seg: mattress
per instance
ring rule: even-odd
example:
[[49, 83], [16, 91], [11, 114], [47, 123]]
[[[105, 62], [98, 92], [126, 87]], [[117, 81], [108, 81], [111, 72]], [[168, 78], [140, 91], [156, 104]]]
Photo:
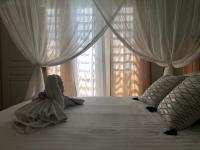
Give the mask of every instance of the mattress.
[[89, 97], [84, 99], [86, 100], [84, 106], [77, 106], [69, 108], [65, 111], [69, 119], [64, 123], [54, 126], [49, 127], [33, 133], [24, 135], [18, 133], [13, 129], [12, 124], [14, 117], [13, 112], [27, 102], [19, 104], [13, 107], [7, 109], [0, 112], [0, 150], [200, 150], [200, 125], [197, 124], [186, 130], [179, 132], [179, 136], [169, 136], [162, 133], [167, 129], [165, 123], [158, 113], [150, 113], [145, 109], [146, 105], [140, 102], [131, 100], [130, 97]]

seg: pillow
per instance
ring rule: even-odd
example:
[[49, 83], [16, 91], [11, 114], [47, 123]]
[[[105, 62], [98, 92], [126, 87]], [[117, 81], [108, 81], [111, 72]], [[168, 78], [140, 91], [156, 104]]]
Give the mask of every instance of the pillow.
[[169, 93], [158, 106], [158, 112], [160, 112], [161, 116], [165, 119], [169, 127], [169, 128], [173, 129], [180, 130], [184, 129], [190, 126], [200, 118], [200, 75], [195, 75], [187, 78]]
[[139, 97], [139, 100], [150, 105], [151, 106], [156, 107], [156, 108], [166, 95], [170, 93], [172, 89], [178, 85], [180, 83], [187, 77], [184, 76], [163, 76], [156, 81], [145, 91], [143, 95]]

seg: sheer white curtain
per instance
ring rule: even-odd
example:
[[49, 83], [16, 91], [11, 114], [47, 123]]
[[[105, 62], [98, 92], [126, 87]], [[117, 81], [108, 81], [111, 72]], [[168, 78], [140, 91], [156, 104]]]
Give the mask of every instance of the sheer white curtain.
[[76, 58], [64, 64], [56, 66], [48, 67], [47, 72], [50, 75], [55, 74], [60, 75], [63, 80], [65, 89], [65, 95], [72, 96], [84, 97], [87, 96], [109, 96], [110, 94], [110, 90], [109, 92], [110, 86], [110, 80], [108, 79], [109, 75], [108, 74], [110, 70], [110, 67], [108, 67], [110, 60], [106, 62], [105, 57], [106, 57], [105, 53], [104, 40], [101, 38], [91, 47], [85, 52], [80, 55]]
[[104, 46], [103, 42], [101, 38], [97, 43], [81, 55], [76, 58], [72, 60], [73, 64], [73, 74], [74, 74], [77, 96], [82, 96], [80, 97], [87, 96], [104, 96], [108, 95], [108, 88], [106, 85], [106, 70], [104, 50], [105, 50], [103, 46]]
[[[31, 96], [44, 88], [43, 78], [41, 70], [41, 66], [48, 66], [60, 64], [76, 57], [88, 49], [102, 36], [108, 25], [122, 43], [136, 54], [145, 59], [158, 64], [167, 68], [166, 74], [172, 73], [172, 66], [177, 67], [181, 67], [189, 63], [195, 58], [199, 56], [200, 50], [200, 18], [200, 0], [194, 0], [113, 0], [30, 0], [9, 0], [0, 7], [0, 14], [2, 19], [6, 26], [11, 37], [22, 53], [35, 67], [30, 83], [29, 89], [26, 95]], [[84, 17], [81, 22], [76, 20], [77, 13], [85, 10], [81, 8], [92, 8], [95, 17]], [[120, 14], [121, 10], [127, 11], [129, 8], [132, 9], [133, 21], [133, 26], [128, 22], [126, 13]], [[80, 33], [80, 28], [84, 28], [84, 34]], [[130, 32], [130, 28], [133, 28], [133, 32]], [[91, 25], [95, 24], [94, 29]]]
[[[166, 67], [164, 74], [172, 74], [172, 67], [180, 67], [184, 66], [199, 56], [200, 52], [200, 37], [199, 39], [200, 31], [200, 0], [161, 0], [163, 1], [155, 0], [123, 0], [109, 1], [110, 5], [108, 5], [106, 0], [94, 0], [95, 4], [108, 25], [125, 46], [126, 46], [136, 54], [148, 61], [154, 62], [162, 66]], [[109, 21], [108, 21], [113, 12], [111, 8], [110, 10], [108, 6], [117, 7], [121, 9], [128, 8], [134, 9], [132, 10], [133, 17], [133, 26], [130, 26], [130, 23], [126, 21], [128, 16], [119, 14], [120, 17], [116, 17], [114, 21], [110, 23]], [[133, 32], [129, 32], [131, 27], [133, 28]], [[120, 24], [115, 22], [122, 22]]]
[[[41, 69], [42, 66], [50, 66], [60, 64], [68, 60], [72, 59], [76, 57], [85, 51], [93, 45], [104, 32], [107, 28], [106, 24], [98, 12], [94, 5], [92, 0], [9, 0], [0, 7], [0, 14], [3, 21], [4, 22], [11, 37], [23, 55], [34, 65], [35, 65], [35, 69], [32, 75], [27, 93], [27, 97], [30, 97], [36, 94], [44, 88], [44, 84], [43, 77]], [[76, 17], [78, 13], [85, 10], [81, 8], [87, 8], [91, 8], [96, 17], [90, 17], [92, 16], [82, 18], [81, 21]], [[83, 34], [79, 32], [81, 28], [85, 30]], [[95, 24], [95, 28], [92, 28], [92, 24]]]

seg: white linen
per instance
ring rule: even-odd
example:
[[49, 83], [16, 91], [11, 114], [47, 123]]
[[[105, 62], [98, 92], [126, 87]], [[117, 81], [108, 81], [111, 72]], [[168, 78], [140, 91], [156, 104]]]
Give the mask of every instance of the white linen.
[[[200, 1], [198, 0], [154, 0], [112, 0], [108, 2], [107, 0], [94, 0], [95, 3], [102, 16], [111, 29], [120, 40], [126, 46], [136, 54], [148, 61], [154, 62], [160, 65], [160, 66], [166, 66], [165, 75], [173, 74], [173, 70], [172, 67], [176, 67], [179, 68], [185, 66], [196, 58], [200, 56], [200, 15], [199, 11], [200, 9]], [[117, 16], [112, 23], [108, 21], [113, 12], [113, 6], [115, 9], [119, 9]], [[133, 25], [131, 25], [130, 21], [133, 21]], [[132, 18], [130, 14], [132, 14]]]
[[[0, 15], [11, 37], [20, 51], [24, 56], [27, 59], [34, 65], [35, 65], [35, 69], [32, 75], [27, 93], [26, 99], [33, 96], [44, 89], [44, 82], [43, 76], [41, 71], [41, 67], [56, 65], [60, 64], [74, 58], [82, 53], [92, 46], [103, 34], [107, 27], [104, 21], [96, 9], [96, 8], [91, 0], [22, 0], [9, 0], [0, 6]], [[82, 18], [81, 21], [79, 17], [80, 13], [88, 14], [92, 12], [92, 16]], [[85, 32], [80, 34], [80, 30]]]
[[67, 122], [36, 132], [32, 134], [24, 135], [19, 134], [12, 128], [12, 124], [11, 122], [14, 118], [13, 112], [27, 102], [15, 106], [0, 112], [0, 150], [7, 150], [64, 150], [68, 149], [71, 150], [134, 150], [132, 149], [141, 150], [194, 150], [199, 150], [200, 144], [200, 126], [198, 125], [180, 132], [178, 136], [171, 136], [163, 134], [166, 129], [164, 122], [158, 113], [150, 113], [145, 108], [146, 105], [138, 101], [134, 101], [129, 97], [118, 98], [116, 97], [92, 97], [83, 99], [86, 99], [84, 106], [78, 106], [70, 108], [64, 111], [68, 117]]

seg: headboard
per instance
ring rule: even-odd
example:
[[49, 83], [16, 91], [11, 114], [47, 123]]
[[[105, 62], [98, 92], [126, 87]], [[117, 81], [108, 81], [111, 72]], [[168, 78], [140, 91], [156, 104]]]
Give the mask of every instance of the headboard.
[[195, 60], [191, 63], [184, 67], [183, 68], [183, 74], [189, 74], [197, 72], [200, 72], [200, 58], [199, 58]]

